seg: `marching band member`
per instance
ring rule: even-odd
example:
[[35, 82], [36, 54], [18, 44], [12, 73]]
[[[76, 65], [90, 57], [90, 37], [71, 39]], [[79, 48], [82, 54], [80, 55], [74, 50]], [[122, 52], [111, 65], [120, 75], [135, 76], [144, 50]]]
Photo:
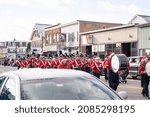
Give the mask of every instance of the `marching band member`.
[[45, 62], [45, 68], [52, 68], [52, 66], [51, 59], [46, 59]]
[[28, 60], [24, 58], [24, 60], [22, 62], [22, 68], [28, 68], [29, 66]]
[[52, 59], [52, 63], [51, 63], [53, 68], [57, 68], [59, 64], [58, 60], [55, 58]]
[[111, 59], [111, 58], [114, 53], [110, 50], [109, 50], [107, 54], [108, 58], [106, 62], [107, 74], [109, 83], [109, 87], [110, 87], [114, 90], [116, 91], [119, 84], [119, 77], [118, 73], [114, 73], [112, 70], [111, 65], [111, 61], [110, 63]]
[[35, 68], [39, 68], [39, 60], [38, 57], [35, 61], [34, 59], [33, 66]]
[[68, 63], [67, 64], [68, 60], [67, 59], [63, 59], [62, 61], [61, 59], [61, 63], [58, 65], [58, 69], [70, 69], [70, 67]]
[[92, 74], [98, 78], [100, 79], [100, 76], [102, 67], [102, 63], [99, 61], [101, 60], [100, 57], [96, 57], [95, 60], [92, 65]]
[[20, 62], [21, 64], [20, 63], [20, 68], [25, 68], [26, 67], [25, 58], [22, 58]]
[[29, 67], [32, 68], [34, 68], [34, 62], [36, 61], [36, 57], [34, 56], [33, 55], [30, 59], [31, 63]]
[[82, 69], [81, 68], [81, 59], [80, 61], [79, 57], [77, 57], [73, 60], [72, 64], [72, 68], [78, 70]]
[[46, 62], [45, 57], [42, 57], [39, 61], [39, 67], [41, 68], [45, 68], [45, 62], [46, 64], [45, 60]]
[[150, 99], [149, 94], [149, 89], [148, 89], [150, 77], [146, 74], [145, 70], [145, 66], [148, 61], [148, 58], [145, 56], [141, 59], [139, 67], [139, 71], [141, 78], [141, 83], [143, 87], [142, 92], [142, 94], [145, 98]]
[[91, 63], [91, 59], [87, 59], [85, 65], [85, 72], [91, 73], [90, 64], [91, 64], [90, 61]]
[[20, 69], [21, 65], [21, 62], [20, 57], [18, 60], [17, 58], [15, 62], [16, 64], [18, 69]]
[[86, 64], [87, 62], [86, 58], [82, 58], [81, 61], [81, 70], [84, 71], [85, 71]]
[[72, 68], [72, 64], [73, 62], [71, 58], [70, 59], [69, 57], [67, 62], [70, 68], [71, 70]]
[[27, 58], [28, 68], [31, 68], [32, 61], [31, 57], [29, 57]]

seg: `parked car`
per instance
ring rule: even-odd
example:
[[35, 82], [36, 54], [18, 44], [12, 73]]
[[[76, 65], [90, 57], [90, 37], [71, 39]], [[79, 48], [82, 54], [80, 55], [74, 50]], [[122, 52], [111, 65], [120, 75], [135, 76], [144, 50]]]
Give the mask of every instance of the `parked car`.
[[[141, 60], [143, 56], [134, 56], [132, 57], [128, 57], [130, 66], [129, 73], [129, 75], [134, 79], [138, 79], [136, 78], [140, 75], [139, 72], [139, 65]], [[148, 58], [150, 58], [149, 56]]]
[[132, 57], [128, 57], [130, 66], [129, 73], [130, 76], [134, 79], [136, 79], [139, 75], [139, 65], [142, 58], [142, 56], [134, 56]]
[[120, 100], [124, 98], [127, 98], [127, 94], [123, 92], [119, 92], [118, 94], [103, 83], [94, 76], [88, 73], [81, 71], [77, 70], [53, 69], [28, 68], [24, 68], [26, 69], [15, 70], [17, 71], [11, 71], [4, 73], [3, 72], [0, 76], [0, 99], [3, 100]]

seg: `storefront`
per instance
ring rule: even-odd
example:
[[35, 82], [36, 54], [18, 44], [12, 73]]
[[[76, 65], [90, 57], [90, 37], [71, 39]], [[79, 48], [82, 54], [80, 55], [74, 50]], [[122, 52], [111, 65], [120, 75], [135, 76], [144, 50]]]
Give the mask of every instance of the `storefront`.
[[[92, 47], [93, 45], [92, 53], [95, 52], [99, 53], [101, 56], [105, 56], [107, 50], [111, 50], [117, 54], [122, 53], [126, 54], [129, 58], [129, 56], [134, 56], [138, 55], [137, 36], [137, 26], [133, 24], [131, 24], [129, 25], [119, 26], [111, 28], [103, 29], [89, 32], [83, 33], [81, 34], [83, 40], [83, 37], [89, 35], [93, 35], [93, 40]], [[82, 44], [84, 43], [80, 43], [83, 45], [81, 46], [86, 46]]]

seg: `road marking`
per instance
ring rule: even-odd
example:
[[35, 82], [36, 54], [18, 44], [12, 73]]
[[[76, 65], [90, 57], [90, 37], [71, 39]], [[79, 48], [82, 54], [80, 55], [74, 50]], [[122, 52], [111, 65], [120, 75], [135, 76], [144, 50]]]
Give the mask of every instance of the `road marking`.
[[143, 88], [139, 87], [131, 86], [127, 86], [119, 85], [120, 88], [131, 89], [140, 89], [141, 90]]

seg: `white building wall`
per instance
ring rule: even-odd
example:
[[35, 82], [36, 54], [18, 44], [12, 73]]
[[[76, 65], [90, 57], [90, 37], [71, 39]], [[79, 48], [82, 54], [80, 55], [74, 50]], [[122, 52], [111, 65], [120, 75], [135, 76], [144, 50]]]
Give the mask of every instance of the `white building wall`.
[[121, 43], [132, 42], [137, 42], [137, 27], [129, 27], [131, 28], [126, 28], [114, 30], [107, 31], [103, 32], [95, 33], [93, 34], [94, 38], [94, 44], [106, 44], [119, 43], [117, 42]]
[[[78, 47], [79, 45], [79, 38], [78, 40], [79, 36], [78, 37], [79, 30], [78, 25], [80, 24], [77, 23], [75, 23], [71, 25], [62, 26], [61, 29], [61, 33], [65, 33], [66, 35], [66, 46], [69, 47]], [[68, 39], [69, 33], [72, 34], [70, 33], [74, 33], [74, 39], [75, 37], [74, 42], [69, 42], [69, 37]]]

